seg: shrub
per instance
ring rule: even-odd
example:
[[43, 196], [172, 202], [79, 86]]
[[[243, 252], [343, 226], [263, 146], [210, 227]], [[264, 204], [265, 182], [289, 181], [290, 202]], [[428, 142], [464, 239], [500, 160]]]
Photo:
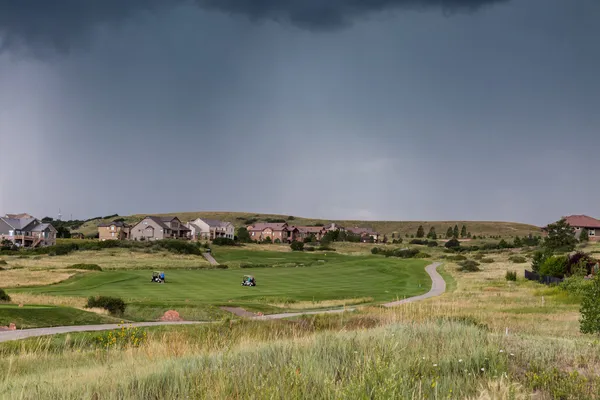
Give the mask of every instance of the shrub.
[[75, 264], [70, 266], [66, 267], [66, 269], [88, 270], [95, 271], [102, 271], [102, 269], [99, 265], [95, 264]]
[[564, 278], [567, 262], [568, 260], [566, 256], [553, 256], [546, 259], [539, 269], [540, 275], [553, 277], [560, 278]]
[[420, 252], [418, 253], [413, 257], [416, 258], [429, 258], [432, 256], [429, 254], [424, 252]]
[[475, 254], [472, 258], [478, 261], [483, 259], [486, 256], [482, 253], [478, 253], [480, 254]]
[[521, 256], [514, 255], [509, 257], [509, 261], [510, 261], [514, 263], [526, 263], [527, 261], [525, 257]]
[[10, 302], [11, 300], [10, 296], [2, 289], [0, 287], [0, 302]]
[[580, 322], [580, 332], [585, 333], [596, 334], [600, 333], [600, 303], [598, 300], [600, 297], [600, 277], [598, 274], [593, 280], [586, 292], [581, 304], [580, 311], [581, 315]]
[[564, 279], [559, 285], [560, 288], [572, 294], [579, 296], [585, 296], [592, 286], [594, 281], [591, 279], [586, 279], [581, 276], [572, 276]]
[[304, 244], [303, 242], [293, 241], [290, 246], [293, 252], [294, 251], [303, 251], [304, 249]]
[[0, 265], [7, 265], [7, 262], [4, 260], [0, 259]]
[[322, 251], [336, 251], [336, 249], [325, 245], [324, 245], [317, 247], [317, 250]]
[[281, 244], [281, 240], [278, 238], [273, 242], [276, 244]]
[[466, 261], [467, 259], [467, 257], [462, 255], [457, 255], [453, 256], [448, 256], [447, 259], [451, 261]]
[[95, 337], [95, 339], [98, 345], [106, 349], [115, 348], [137, 347], [141, 346], [147, 342], [147, 333], [141, 330], [137, 327], [129, 327], [121, 326], [119, 330], [105, 332]]
[[375, 255], [379, 253], [379, 249], [376, 247], [375, 247], [371, 249], [371, 254]]
[[486, 263], [488, 264], [493, 263], [496, 261], [492, 258], [483, 258], [479, 261], [481, 261], [481, 263]]
[[202, 255], [202, 252], [199, 246], [193, 243], [185, 241], [179, 240], [169, 239], [171, 240], [160, 240], [153, 242], [152, 246], [153, 248], [165, 250], [173, 253], [184, 254], [198, 255]]
[[315, 247], [311, 246], [305, 246], [304, 249], [304, 251], [310, 252], [314, 252], [315, 251]]
[[434, 240], [430, 241], [427, 244], [428, 247], [436, 247], [438, 246], [438, 242]]
[[414, 258], [419, 252], [419, 250], [415, 249], [399, 249], [401, 250], [396, 250], [392, 253], [394, 257], [405, 258]]
[[459, 262], [460, 268], [459, 266], [458, 271], [465, 272], [476, 272], [480, 271], [480, 267], [478, 269], [479, 263], [473, 260], [467, 260], [460, 263]]
[[550, 256], [549, 252], [540, 251], [536, 251], [533, 255], [532, 259], [532, 263], [531, 267], [534, 272], [539, 272], [542, 265]]
[[460, 243], [457, 238], [452, 238], [445, 243], [445, 247], [451, 249], [457, 248], [460, 247]]
[[124, 313], [126, 306], [125, 302], [120, 298], [114, 297], [100, 296], [95, 297], [89, 297], [87, 303], [86, 308], [102, 308], [106, 310], [113, 315], [121, 315]]
[[215, 245], [220, 246], [236, 246], [236, 242], [232, 239], [224, 237], [218, 237], [220, 238], [216, 238], [211, 242]]
[[517, 279], [517, 273], [514, 271], [507, 271], [505, 277], [507, 281], [516, 281]]

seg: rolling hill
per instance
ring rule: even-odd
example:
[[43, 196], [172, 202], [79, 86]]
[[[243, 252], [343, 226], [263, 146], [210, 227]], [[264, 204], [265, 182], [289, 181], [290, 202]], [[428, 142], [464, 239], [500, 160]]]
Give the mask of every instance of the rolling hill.
[[[536, 235], [540, 235], [540, 228], [535, 226], [521, 223], [492, 221], [371, 221], [349, 220], [328, 220], [307, 218], [283, 215], [236, 212], [182, 212], [180, 213], [154, 214], [161, 216], [178, 216], [183, 222], [198, 218], [204, 218], [215, 219], [232, 222], [236, 228], [257, 222], [287, 222], [291, 225], [308, 225], [325, 224], [333, 222], [345, 227], [370, 227], [379, 232], [390, 236], [394, 233], [403, 237], [407, 234], [415, 234], [421, 224], [427, 233], [433, 225], [438, 235], [444, 235], [449, 227], [466, 225], [468, 231], [475, 235], [511, 237], [517, 236]], [[76, 232], [80, 232], [86, 235], [94, 234], [97, 230], [98, 223], [108, 222], [113, 219], [99, 219], [84, 223]], [[128, 223], [133, 224], [143, 219], [146, 215], [139, 214], [128, 216], [121, 216]]]

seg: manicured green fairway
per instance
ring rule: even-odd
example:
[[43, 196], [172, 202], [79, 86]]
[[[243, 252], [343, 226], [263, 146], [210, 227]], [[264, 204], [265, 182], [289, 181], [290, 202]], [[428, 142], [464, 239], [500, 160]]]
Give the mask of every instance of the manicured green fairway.
[[[376, 301], [385, 301], [421, 294], [429, 290], [431, 282], [424, 269], [428, 262], [421, 260], [403, 260], [371, 256], [358, 257], [336, 255], [310, 254], [315, 265], [303, 267], [257, 268], [220, 270], [166, 270], [166, 284], [150, 283], [151, 271], [112, 271], [84, 273], [59, 284], [43, 287], [14, 289], [13, 292], [26, 292], [79, 297], [96, 295], [119, 296], [131, 304], [191, 306], [195, 304], [233, 304], [279, 302], [287, 300], [310, 301], [371, 297]], [[254, 275], [257, 281], [257, 287], [243, 287], [239, 284], [244, 273]], [[307, 257], [302, 253], [274, 253], [281, 257]], [[262, 256], [258, 260], [264, 264], [269, 257]]]
[[73, 325], [101, 324], [106, 323], [115, 323], [116, 319], [106, 316], [67, 307], [45, 306], [30, 306], [18, 307], [18, 305], [8, 304], [0, 304], [0, 325], [6, 326], [11, 323], [15, 323], [18, 329], [25, 328]]

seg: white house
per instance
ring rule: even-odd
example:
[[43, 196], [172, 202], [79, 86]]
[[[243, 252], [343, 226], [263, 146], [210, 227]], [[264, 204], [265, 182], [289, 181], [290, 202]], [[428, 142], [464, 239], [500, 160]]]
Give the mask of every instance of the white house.
[[234, 239], [235, 231], [234, 225], [229, 222], [207, 219], [198, 218], [185, 224], [191, 231], [192, 238], [206, 240], [213, 240], [216, 238], [224, 237], [225, 238]]

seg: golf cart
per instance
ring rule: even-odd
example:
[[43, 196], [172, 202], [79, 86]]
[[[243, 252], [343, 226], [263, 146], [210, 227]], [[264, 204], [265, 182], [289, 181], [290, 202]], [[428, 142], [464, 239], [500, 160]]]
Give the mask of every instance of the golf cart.
[[154, 271], [152, 275], [152, 279], [151, 282], [161, 283], [165, 283], [165, 276], [164, 272], [160, 271]]
[[243, 280], [241, 285], [244, 286], [256, 286], [256, 282], [254, 277], [250, 275], [245, 275], [243, 278]]

